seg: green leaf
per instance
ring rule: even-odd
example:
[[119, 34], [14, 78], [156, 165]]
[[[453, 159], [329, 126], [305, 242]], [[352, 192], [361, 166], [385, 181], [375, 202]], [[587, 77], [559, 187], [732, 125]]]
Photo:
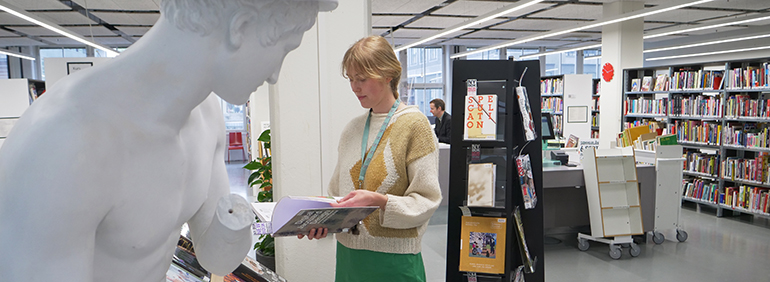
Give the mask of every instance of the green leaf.
[[[265, 142], [270, 142], [270, 129], [266, 129], [268, 130], [263, 131], [260, 136], [259, 135], [258, 141]], [[269, 148], [268, 146], [267, 148]]]
[[255, 185], [253, 184], [254, 180], [258, 178], [261, 175], [258, 173], [253, 173], [249, 176], [248, 183], [252, 183], [251, 186]]
[[257, 169], [257, 165], [262, 166], [262, 164], [256, 160], [252, 160], [252, 161], [246, 164], [243, 168], [249, 170], [255, 170]]

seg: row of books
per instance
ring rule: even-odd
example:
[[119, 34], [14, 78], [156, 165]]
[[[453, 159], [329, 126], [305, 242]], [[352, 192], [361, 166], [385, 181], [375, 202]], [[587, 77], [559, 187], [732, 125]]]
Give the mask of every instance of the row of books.
[[718, 70], [699, 70], [682, 70], [673, 72], [670, 85], [670, 91], [683, 90], [717, 90], [722, 89], [722, 84], [724, 73], [724, 71]]
[[691, 181], [684, 180], [684, 187], [683, 196], [691, 198], [696, 199], [713, 203], [717, 203], [718, 198], [720, 193], [719, 188], [719, 184], [706, 180], [696, 178]]
[[728, 71], [729, 79], [727, 86], [728, 89], [740, 89], [763, 88], [770, 87], [770, 63], [766, 62], [758, 66], [749, 66], [745, 68], [734, 68]]
[[746, 159], [738, 157], [728, 157], [723, 160], [721, 167], [721, 177], [728, 179], [735, 180], [751, 181], [759, 183], [770, 183], [770, 179], [768, 179], [768, 169], [770, 169], [770, 156], [763, 154], [753, 159]]
[[722, 117], [722, 111], [721, 100], [719, 97], [700, 95], [692, 96], [674, 95], [671, 99], [670, 103], [671, 109], [671, 114], [675, 116], [681, 115], [696, 116], [711, 116]]
[[686, 158], [684, 170], [687, 171], [701, 174], [716, 175], [719, 171], [720, 155], [714, 155], [697, 152], [690, 151], [686, 153], [685, 158]]
[[715, 145], [721, 144], [721, 135], [722, 127], [721, 123], [705, 121], [691, 120], [675, 120], [673, 124], [670, 128], [672, 134], [676, 134], [679, 141], [694, 142]]
[[591, 133], [591, 138], [594, 139], [598, 139], [599, 137], [599, 131], [597, 130], [592, 130]]
[[600, 110], [600, 97], [596, 96], [598, 97], [593, 97], [593, 103], [591, 109], [596, 111]]
[[550, 78], [546, 79], [542, 79], [541, 82], [541, 95], [546, 95], [563, 94], [563, 79], [561, 78]]
[[625, 101], [624, 104], [626, 110], [626, 114], [652, 114], [667, 115], [667, 108], [668, 100], [664, 98], [665, 99], [656, 99], [641, 98], [637, 99], [630, 99]]
[[562, 112], [563, 110], [563, 102], [562, 98], [558, 97], [543, 97], [541, 103], [541, 110], [545, 112]]
[[741, 185], [740, 187], [726, 187], [725, 192], [720, 199], [720, 203], [736, 207], [745, 209], [751, 212], [767, 214], [770, 212], [770, 191], [766, 188], [753, 187], [745, 185]]
[[727, 99], [726, 104], [725, 116], [730, 117], [745, 117], [766, 118], [770, 117], [770, 99], [753, 99], [748, 95], [742, 94], [744, 95], [739, 95], [731, 96]]
[[592, 121], [591, 126], [594, 127], [599, 127], [600, 125], [600, 115], [601, 114], [597, 113], [596, 114], [592, 116]]
[[651, 123], [627, 128], [619, 134], [616, 143], [619, 147], [624, 147], [633, 146], [638, 149], [642, 149], [649, 150], [654, 149], [655, 144], [664, 145], [673, 145], [677, 144], [675, 135], [667, 135], [659, 136], [658, 133], [657, 123]]
[[770, 148], [770, 129], [768, 129], [768, 124], [744, 123], [738, 123], [736, 124], [728, 124], [725, 129], [723, 144], [732, 146], [756, 148]]

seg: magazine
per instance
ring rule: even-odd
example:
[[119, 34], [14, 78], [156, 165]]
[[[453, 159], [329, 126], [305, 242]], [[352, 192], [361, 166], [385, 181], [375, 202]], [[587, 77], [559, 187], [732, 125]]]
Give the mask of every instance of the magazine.
[[278, 201], [271, 210], [263, 203], [253, 203], [251, 207], [261, 222], [255, 224], [255, 234], [270, 234], [274, 237], [308, 234], [311, 229], [320, 228], [328, 228], [328, 233], [336, 233], [345, 232], [356, 225], [370, 214], [379, 208], [374, 206], [364, 207], [332, 207], [330, 203], [336, 203], [338, 199], [327, 197], [307, 197], [287, 196]]
[[527, 91], [525, 87], [520, 86], [516, 87], [516, 91], [520, 108], [522, 119], [522, 123], [525, 133], [525, 137], [527, 141], [530, 141], [536, 139], [536, 136], [534, 124], [531, 108], [528, 98]]
[[531, 209], [535, 207], [537, 202], [537, 197], [535, 191], [535, 187], [533, 177], [531, 164], [529, 155], [521, 155], [516, 158], [517, 169], [522, 193], [524, 201], [525, 209]]

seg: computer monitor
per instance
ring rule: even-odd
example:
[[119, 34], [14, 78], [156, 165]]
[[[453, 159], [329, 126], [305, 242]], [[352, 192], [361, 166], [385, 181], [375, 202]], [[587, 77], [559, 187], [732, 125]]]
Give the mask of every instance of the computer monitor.
[[552, 123], [551, 114], [549, 113], [541, 113], [541, 127], [542, 135], [541, 133], [542, 140], [555, 139], [555, 136]]

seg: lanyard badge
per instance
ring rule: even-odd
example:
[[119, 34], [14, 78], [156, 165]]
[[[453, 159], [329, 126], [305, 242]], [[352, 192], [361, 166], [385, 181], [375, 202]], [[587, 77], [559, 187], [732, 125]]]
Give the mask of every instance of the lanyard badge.
[[363, 189], [363, 182], [365, 174], [381, 139], [389, 123], [400, 103], [400, 102], [397, 98], [396, 101], [389, 111], [387, 116], [373, 142], [372, 146], [367, 155], [366, 150], [368, 141], [368, 137], [370, 128], [371, 109], [368, 116], [366, 122], [362, 139], [362, 143], [361, 156], [362, 163], [360, 172], [359, 177], [359, 189]]

